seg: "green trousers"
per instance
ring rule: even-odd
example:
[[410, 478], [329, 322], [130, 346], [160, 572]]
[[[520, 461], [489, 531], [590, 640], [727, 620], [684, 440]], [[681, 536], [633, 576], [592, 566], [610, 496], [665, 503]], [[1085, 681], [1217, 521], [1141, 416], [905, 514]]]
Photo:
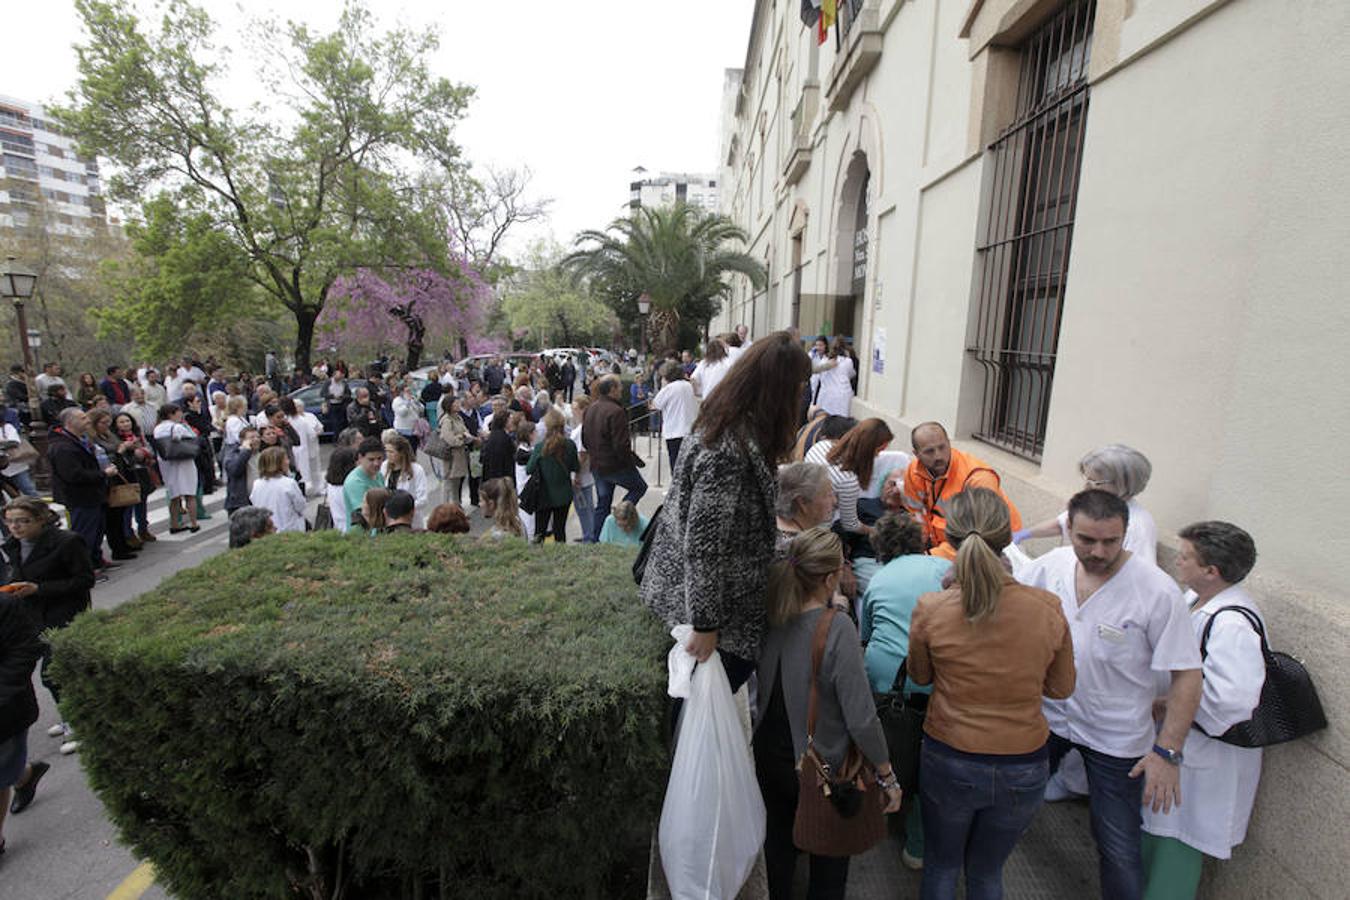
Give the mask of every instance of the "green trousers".
[[1144, 900], [1194, 900], [1201, 877], [1204, 856], [1202, 852], [1175, 838], [1154, 836], [1146, 832], [1142, 834], [1142, 851], [1145, 879]]

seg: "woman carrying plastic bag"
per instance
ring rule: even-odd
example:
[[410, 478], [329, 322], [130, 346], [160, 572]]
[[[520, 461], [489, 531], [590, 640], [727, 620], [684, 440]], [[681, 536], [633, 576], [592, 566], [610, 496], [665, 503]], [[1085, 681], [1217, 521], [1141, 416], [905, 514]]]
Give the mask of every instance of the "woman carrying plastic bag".
[[765, 838], [765, 811], [751, 759], [747, 751], [744, 728], [719, 655], [715, 651], [706, 662], [698, 665], [684, 648], [692, 629], [683, 624], [672, 631], [677, 642], [670, 652], [671, 696], [684, 698], [678, 729], [676, 749], [659, 827], [659, 842], [664, 872], [672, 900], [733, 900], [748, 878]]

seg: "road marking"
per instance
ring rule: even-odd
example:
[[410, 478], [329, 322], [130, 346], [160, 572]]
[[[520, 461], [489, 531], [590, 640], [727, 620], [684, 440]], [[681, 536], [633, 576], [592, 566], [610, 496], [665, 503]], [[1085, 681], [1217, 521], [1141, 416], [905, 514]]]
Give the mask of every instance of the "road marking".
[[105, 900], [137, 900], [154, 884], [154, 870], [151, 863], [145, 862], [140, 865], [115, 889], [108, 896]]

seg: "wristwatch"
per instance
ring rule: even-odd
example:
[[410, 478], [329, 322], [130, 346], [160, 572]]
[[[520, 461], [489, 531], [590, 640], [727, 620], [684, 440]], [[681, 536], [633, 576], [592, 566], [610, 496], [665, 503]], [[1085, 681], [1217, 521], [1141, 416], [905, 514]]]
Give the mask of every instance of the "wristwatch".
[[1180, 766], [1183, 761], [1183, 753], [1179, 750], [1173, 750], [1154, 744], [1152, 748], [1153, 752], [1161, 757], [1168, 762], [1174, 765]]

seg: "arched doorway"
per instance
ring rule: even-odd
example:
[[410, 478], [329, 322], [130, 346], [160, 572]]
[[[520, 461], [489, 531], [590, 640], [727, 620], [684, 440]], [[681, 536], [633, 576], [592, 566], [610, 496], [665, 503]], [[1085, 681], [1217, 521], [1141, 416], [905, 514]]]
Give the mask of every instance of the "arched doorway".
[[835, 239], [837, 266], [834, 275], [832, 302], [826, 310], [827, 318], [823, 331], [844, 336], [854, 341], [856, 350], [858, 336], [862, 327], [870, 248], [869, 211], [869, 195], [871, 174], [866, 155], [856, 151], [849, 163], [842, 183]]

